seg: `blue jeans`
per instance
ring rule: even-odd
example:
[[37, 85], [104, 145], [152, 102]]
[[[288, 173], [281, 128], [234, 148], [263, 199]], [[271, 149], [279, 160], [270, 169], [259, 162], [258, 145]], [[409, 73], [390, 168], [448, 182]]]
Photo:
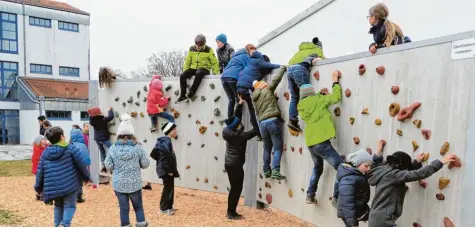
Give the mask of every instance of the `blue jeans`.
[[222, 81], [222, 85], [228, 98], [228, 118], [229, 118], [233, 117], [234, 113], [234, 110], [235, 102], [238, 101], [237, 92], [237, 80], [233, 78], [228, 78], [226, 77], [221, 79]]
[[297, 119], [298, 115], [297, 105], [300, 99], [300, 89], [299, 89], [302, 85], [311, 83], [310, 82], [310, 74], [309, 70], [304, 67], [304, 66], [297, 64], [295, 65], [289, 66], [287, 70], [288, 82], [288, 88], [290, 92], [291, 96], [291, 101], [289, 107], [289, 119]]
[[175, 120], [173, 116], [166, 112], [161, 112], [161, 113], [150, 115], [149, 115], [151, 120], [151, 124], [153, 128], [155, 128], [157, 127], [158, 117], [164, 118], [165, 119], [169, 122], [175, 123]]
[[106, 156], [106, 152], [105, 147], [110, 148], [111, 144], [112, 145], [110, 141], [108, 140], [104, 140], [106, 141], [96, 141], [97, 144], [100, 151], [100, 156], [102, 165], [104, 166], [104, 161]]
[[[317, 190], [319, 179], [323, 172], [323, 158], [336, 170], [340, 164], [344, 161], [333, 147], [330, 141], [328, 141], [308, 147], [314, 164], [307, 193], [307, 196], [314, 197]], [[334, 183], [334, 190], [333, 197], [338, 198], [338, 182], [335, 178]]]
[[274, 149], [273, 163], [271, 164], [273, 165], [272, 169], [280, 170], [280, 163], [282, 155], [283, 147], [283, 142], [282, 133], [279, 121], [277, 118], [270, 120], [265, 120], [260, 122], [260, 129], [263, 141], [264, 146], [263, 157], [263, 171], [267, 171], [270, 170], [271, 156], [271, 150]]
[[130, 225], [129, 213], [130, 209], [129, 200], [131, 201], [136, 215], [136, 221], [139, 222], [144, 222], [145, 220], [145, 216], [142, 201], [142, 194], [141, 189], [137, 191], [132, 193], [125, 193], [115, 192], [119, 202], [121, 226], [125, 226]]
[[77, 193], [75, 192], [60, 198], [54, 199], [54, 224], [56, 228], [60, 225], [64, 225], [62, 226], [67, 227], [71, 226], [71, 223], [76, 210], [76, 205]]

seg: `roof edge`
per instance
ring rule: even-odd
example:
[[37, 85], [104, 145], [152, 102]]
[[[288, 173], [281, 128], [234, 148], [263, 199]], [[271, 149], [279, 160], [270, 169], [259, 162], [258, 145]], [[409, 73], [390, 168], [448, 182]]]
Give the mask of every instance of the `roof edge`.
[[[20, 85], [24, 91], [25, 91], [32, 101], [37, 102], [39, 101], [41, 96], [37, 96], [33, 91], [29, 84], [25, 82], [25, 79], [42, 80], [50, 80], [57, 81], [83, 83], [88, 84], [88, 88], [89, 86], [89, 82], [83, 81], [65, 80], [57, 79], [39, 78], [22, 76], [18, 76], [17, 75], [16, 80]], [[86, 99], [79, 99], [51, 97], [44, 97], [40, 100], [51, 101], [65, 101], [69, 102], [74, 101], [89, 101], [89, 97]]]
[[[3, 1], [19, 4], [24, 4], [30, 6], [54, 10], [65, 12], [82, 15], [89, 16], [90, 16], [90, 13], [69, 4], [70, 3], [61, 2], [59, 3], [64, 3], [78, 10], [72, 10], [62, 9], [46, 6], [38, 4], [34, 4], [28, 3], [23, 0], [0, 0]], [[54, 2], [58, 2], [60, 1], [56, 1], [50, 0]]]
[[258, 46], [256, 47], [260, 48], [261, 47], [275, 38], [306, 19], [335, 0], [319, 0], [319, 1], [306, 9], [291, 19], [286, 22], [282, 25], [270, 32], [260, 39], [258, 41]]

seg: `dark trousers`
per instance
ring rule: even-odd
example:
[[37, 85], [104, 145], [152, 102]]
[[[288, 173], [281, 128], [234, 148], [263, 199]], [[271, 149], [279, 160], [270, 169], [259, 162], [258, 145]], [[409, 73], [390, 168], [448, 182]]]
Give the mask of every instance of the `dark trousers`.
[[167, 176], [169, 177], [162, 177], [163, 185], [164, 185], [161, 197], [160, 204], [160, 209], [161, 211], [165, 211], [173, 208], [174, 198], [174, 177]]
[[229, 118], [233, 117], [235, 104], [238, 100], [237, 93], [237, 80], [233, 78], [222, 78], [222, 85], [228, 98], [228, 118]]
[[115, 192], [119, 202], [120, 212], [120, 216], [121, 226], [124, 226], [131, 225], [130, 222], [129, 216], [130, 208], [129, 200], [131, 201], [136, 215], [136, 221], [139, 222], [145, 222], [145, 215], [143, 207], [142, 194], [141, 189], [137, 191], [132, 193], [125, 193]]
[[180, 88], [181, 92], [180, 96], [185, 98], [186, 94], [187, 84], [187, 79], [188, 79], [195, 75], [195, 77], [192, 85], [189, 91], [190, 96], [191, 95], [195, 95], [196, 92], [204, 76], [210, 74], [209, 70], [201, 68], [199, 69], [192, 69], [190, 68], [182, 73], [180, 76]]
[[80, 181], [80, 187], [78, 188], [77, 195], [77, 199], [81, 198], [83, 194], [83, 181]]
[[251, 95], [249, 91], [245, 92], [246, 90], [247, 89], [239, 88], [238, 91], [238, 93], [247, 104], [249, 112], [251, 123], [255, 132], [257, 133], [258, 137], [261, 137], [260, 129], [258, 124], [254, 107], [252, 101]]
[[227, 172], [230, 184], [230, 189], [228, 197], [228, 204], [227, 213], [236, 213], [236, 208], [240, 199], [242, 190], [243, 189], [244, 173], [243, 167], [238, 165], [236, 166], [226, 166], [225, 164], [225, 169]]

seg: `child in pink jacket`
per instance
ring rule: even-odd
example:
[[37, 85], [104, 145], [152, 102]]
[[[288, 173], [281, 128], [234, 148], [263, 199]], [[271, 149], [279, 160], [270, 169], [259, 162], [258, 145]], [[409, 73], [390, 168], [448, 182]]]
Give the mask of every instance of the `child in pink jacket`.
[[162, 90], [163, 84], [159, 75], [155, 75], [152, 79], [149, 84], [149, 91], [147, 97], [147, 112], [151, 120], [151, 125], [150, 131], [155, 133], [157, 124], [158, 116], [168, 120], [168, 122], [175, 123], [174, 117], [168, 113], [164, 111], [164, 107], [168, 105], [170, 98], [165, 98]]

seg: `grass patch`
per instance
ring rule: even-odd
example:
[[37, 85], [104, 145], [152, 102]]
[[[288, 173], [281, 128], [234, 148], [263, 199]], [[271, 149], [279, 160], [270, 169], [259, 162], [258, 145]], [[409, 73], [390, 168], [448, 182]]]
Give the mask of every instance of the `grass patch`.
[[0, 161], [0, 177], [25, 176], [31, 176], [31, 168], [32, 164], [30, 160], [21, 160], [19, 161]]
[[20, 217], [9, 211], [0, 209], [0, 226], [10, 226], [15, 225], [21, 222], [22, 221], [21, 217]]

